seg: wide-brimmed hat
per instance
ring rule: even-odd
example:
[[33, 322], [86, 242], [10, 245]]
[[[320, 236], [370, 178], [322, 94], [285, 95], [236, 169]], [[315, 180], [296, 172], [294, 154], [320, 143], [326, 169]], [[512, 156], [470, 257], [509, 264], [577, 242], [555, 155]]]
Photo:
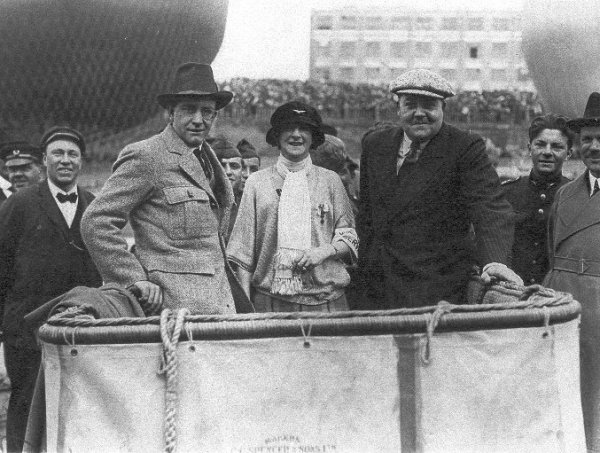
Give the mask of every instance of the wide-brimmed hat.
[[282, 129], [291, 125], [301, 125], [308, 126], [312, 131], [312, 143], [311, 148], [316, 148], [324, 142], [324, 134], [321, 128], [322, 124], [322, 120], [320, 115], [316, 109], [300, 101], [292, 101], [278, 107], [272, 115], [270, 120], [271, 128], [267, 133], [266, 140], [269, 145], [276, 147], [278, 146], [278, 137]]
[[594, 91], [589, 97], [585, 109], [584, 114], [582, 118], [578, 118], [568, 121], [567, 126], [575, 132], [580, 132], [581, 128], [587, 126], [600, 126], [600, 93]]
[[233, 99], [233, 93], [226, 91], [219, 91], [213, 75], [211, 65], [191, 62], [182, 65], [178, 67], [175, 73], [170, 92], [158, 95], [157, 100], [162, 107], [167, 108], [185, 99], [210, 99], [215, 100], [217, 110], [221, 109], [227, 105]]
[[455, 95], [454, 91], [450, 83], [445, 79], [436, 73], [426, 69], [414, 69], [405, 72], [395, 79], [390, 85], [390, 92], [399, 96], [403, 94], [411, 94], [425, 96], [440, 99], [445, 99]]
[[65, 126], [57, 126], [49, 129], [44, 133], [40, 141], [40, 147], [42, 151], [45, 151], [46, 147], [52, 142], [56, 140], [69, 140], [76, 144], [79, 148], [83, 156], [86, 150], [85, 141], [80, 132], [75, 129]]
[[28, 164], [32, 162], [41, 163], [42, 159], [42, 150], [39, 148], [24, 141], [14, 141], [10, 142], [6, 142], [0, 145], [0, 158], [5, 161], [6, 167], [17, 166]]

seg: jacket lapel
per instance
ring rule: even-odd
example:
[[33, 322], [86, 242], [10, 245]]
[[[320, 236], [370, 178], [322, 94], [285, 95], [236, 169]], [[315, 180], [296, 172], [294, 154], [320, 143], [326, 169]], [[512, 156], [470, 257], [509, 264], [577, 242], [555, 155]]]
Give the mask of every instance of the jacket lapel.
[[379, 188], [378, 192], [380, 193], [383, 199], [388, 201], [393, 199], [396, 183], [396, 171], [398, 151], [403, 139], [403, 130], [399, 128], [395, 128], [393, 133], [382, 135], [382, 139], [375, 150], [377, 156], [371, 161], [378, 164], [373, 169], [374, 176], [372, 180]]
[[390, 218], [410, 205], [418, 200], [420, 194], [436, 180], [436, 174], [444, 163], [447, 156], [447, 150], [445, 147], [447, 131], [445, 124], [440, 131], [427, 145], [423, 151], [418, 161], [414, 164], [412, 169], [404, 168], [401, 167], [400, 174], [396, 177], [395, 170], [392, 179], [395, 184], [395, 188], [393, 202], [390, 211]]
[[560, 198], [560, 202], [558, 209], [557, 222], [558, 222], [556, 242], [557, 247], [563, 241], [572, 235], [592, 225], [600, 223], [600, 196], [597, 194], [590, 198], [589, 194], [587, 171], [572, 183], [566, 186], [563, 194]]
[[45, 213], [50, 220], [57, 226], [59, 230], [65, 234], [68, 234], [68, 226], [55, 200], [50, 191], [47, 181], [43, 181], [39, 186], [40, 205], [41, 211]]

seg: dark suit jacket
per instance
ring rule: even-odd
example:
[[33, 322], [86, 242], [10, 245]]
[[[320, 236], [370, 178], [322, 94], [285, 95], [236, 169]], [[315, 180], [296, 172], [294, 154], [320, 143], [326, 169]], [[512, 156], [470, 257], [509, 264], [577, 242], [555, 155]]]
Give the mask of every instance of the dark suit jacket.
[[82, 213], [93, 198], [92, 194], [78, 187], [79, 202], [76, 216], [70, 229], [50, 192], [47, 182], [43, 180], [40, 184], [18, 191], [0, 206], [0, 279], [6, 291], [2, 304], [3, 312], [3, 329], [7, 341], [15, 341], [21, 336], [27, 344], [31, 339], [23, 326], [23, 319], [26, 314], [53, 298], [79, 285], [92, 286], [101, 286], [101, 279], [81, 239], [79, 225]]
[[[514, 222], [511, 206], [502, 195], [498, 176], [487, 157], [483, 140], [479, 137], [444, 124], [438, 134], [428, 143], [417, 163], [403, 165], [396, 176], [397, 153], [403, 138], [403, 131], [398, 127], [372, 133], [365, 137], [362, 142], [360, 203], [357, 226], [360, 239], [359, 266], [367, 284], [391, 286], [394, 300], [390, 300], [390, 293], [378, 295], [358, 308], [394, 308], [400, 306], [417, 306], [434, 304], [441, 299], [462, 302], [456, 298], [463, 292], [474, 264], [484, 265], [491, 262], [506, 263], [512, 246]], [[476, 242], [469, 233], [470, 224], [474, 227]]]

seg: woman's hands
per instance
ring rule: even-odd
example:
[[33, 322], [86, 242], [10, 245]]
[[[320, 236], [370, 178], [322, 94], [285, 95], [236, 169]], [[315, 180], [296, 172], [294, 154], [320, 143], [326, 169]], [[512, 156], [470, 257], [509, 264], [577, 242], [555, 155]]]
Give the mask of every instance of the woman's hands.
[[333, 256], [337, 253], [335, 248], [331, 244], [327, 244], [320, 247], [312, 248], [304, 251], [302, 255], [295, 265], [297, 269], [303, 272], [309, 271], [320, 264], [328, 258]]

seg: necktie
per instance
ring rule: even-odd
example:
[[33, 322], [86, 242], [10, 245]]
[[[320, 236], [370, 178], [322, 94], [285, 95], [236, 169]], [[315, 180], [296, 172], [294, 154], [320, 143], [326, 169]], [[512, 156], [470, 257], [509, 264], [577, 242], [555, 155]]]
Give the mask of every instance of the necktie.
[[196, 148], [193, 152], [196, 157], [199, 161], [204, 173], [209, 182], [212, 180], [213, 175], [212, 171], [212, 167], [206, 155], [200, 148]]
[[405, 158], [405, 162], [408, 163], [416, 163], [418, 160], [420, 156], [421, 152], [420, 142], [416, 141], [412, 141], [407, 154]]
[[594, 185], [591, 195], [591, 196], [595, 195], [599, 190], [600, 192], [600, 187], [598, 181], [598, 179], [596, 179]]
[[68, 194], [58, 193], [56, 196], [59, 202], [62, 203], [70, 202], [71, 203], [76, 203], [77, 199], [77, 193], [73, 192], [74, 193]]
[[14, 193], [16, 192], [16, 189], [12, 186], [11, 186], [8, 188], [9, 192]]

